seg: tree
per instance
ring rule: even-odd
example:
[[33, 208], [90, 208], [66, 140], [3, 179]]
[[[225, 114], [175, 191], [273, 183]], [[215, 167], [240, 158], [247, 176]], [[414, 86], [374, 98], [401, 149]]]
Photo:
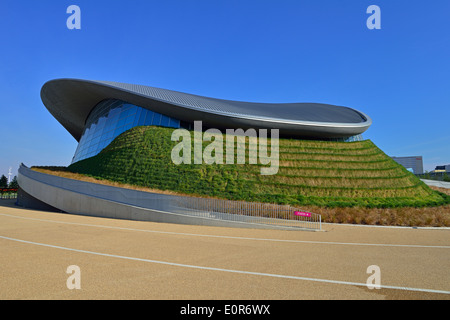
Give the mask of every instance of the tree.
[[17, 189], [19, 185], [18, 184], [17, 180], [17, 176], [14, 176], [12, 180], [9, 185], [9, 188]]
[[0, 179], [0, 188], [7, 188], [8, 186], [8, 180], [5, 175], [2, 175]]
[[443, 177], [443, 181], [448, 182], [450, 182], [450, 178], [448, 174], [446, 173], [448, 172], [444, 173]]

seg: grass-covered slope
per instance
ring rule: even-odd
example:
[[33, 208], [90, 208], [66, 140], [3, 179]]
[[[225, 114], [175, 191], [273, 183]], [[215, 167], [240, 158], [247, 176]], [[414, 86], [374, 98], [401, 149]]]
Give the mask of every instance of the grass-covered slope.
[[[280, 139], [278, 174], [272, 175], [261, 175], [260, 168], [268, 166], [259, 164], [239, 164], [185, 164], [175, 165], [171, 159], [172, 148], [179, 143], [170, 140], [174, 129], [157, 127], [135, 127], [119, 136], [97, 156], [74, 163], [68, 169], [73, 172], [123, 183], [188, 194], [230, 199], [299, 205], [311, 205], [333, 207], [418, 207], [442, 205], [450, 202], [449, 196], [432, 190], [411, 173], [387, 156], [369, 140], [352, 143]], [[211, 143], [204, 142], [204, 147]]]

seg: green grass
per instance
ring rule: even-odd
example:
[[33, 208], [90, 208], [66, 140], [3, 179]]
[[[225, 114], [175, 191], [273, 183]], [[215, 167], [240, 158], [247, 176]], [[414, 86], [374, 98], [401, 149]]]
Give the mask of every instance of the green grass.
[[[171, 150], [178, 142], [171, 141], [171, 135], [174, 129], [158, 127], [135, 127], [119, 136], [98, 155], [75, 163], [68, 167], [69, 171], [107, 180], [155, 189], [171, 191], [188, 194], [238, 200], [297, 205], [310, 205], [324, 207], [356, 207], [379, 208], [416, 207], [438, 206], [450, 203], [450, 196], [431, 189], [415, 176], [385, 154], [369, 140], [357, 142], [339, 142], [281, 139], [279, 151], [280, 166], [277, 175], [267, 176], [260, 175], [260, 169], [268, 166], [260, 164], [211, 164], [187, 164], [175, 165], [171, 159]], [[204, 142], [203, 147], [207, 146], [210, 142]]]

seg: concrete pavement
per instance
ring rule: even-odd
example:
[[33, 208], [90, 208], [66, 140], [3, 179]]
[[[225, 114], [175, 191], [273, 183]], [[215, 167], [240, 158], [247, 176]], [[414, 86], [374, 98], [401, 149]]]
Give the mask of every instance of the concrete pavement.
[[[72, 215], [22, 209], [14, 206], [13, 201], [0, 201], [0, 254], [1, 260], [0, 299], [209, 299], [234, 300], [375, 299], [450, 299], [450, 229], [383, 228], [336, 225], [323, 225], [324, 232], [316, 232], [245, 229], [182, 225], [111, 219]], [[66, 273], [67, 267], [73, 265], [80, 266], [81, 289], [68, 290], [66, 282], [70, 274]], [[371, 265], [379, 266], [382, 289], [370, 289], [365, 285], [370, 275], [366, 269]]]

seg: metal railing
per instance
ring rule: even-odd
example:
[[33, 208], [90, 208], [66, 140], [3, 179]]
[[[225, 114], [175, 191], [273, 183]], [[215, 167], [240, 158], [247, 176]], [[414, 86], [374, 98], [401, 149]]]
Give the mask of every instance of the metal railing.
[[270, 225], [280, 227], [298, 228], [312, 230], [321, 230], [321, 215], [309, 212], [305, 212], [298, 208], [287, 205], [282, 205], [254, 202], [237, 201], [229, 200], [180, 196], [171, 196], [171, 211], [175, 211], [180, 213], [198, 217], [246, 223], [255, 224]]

